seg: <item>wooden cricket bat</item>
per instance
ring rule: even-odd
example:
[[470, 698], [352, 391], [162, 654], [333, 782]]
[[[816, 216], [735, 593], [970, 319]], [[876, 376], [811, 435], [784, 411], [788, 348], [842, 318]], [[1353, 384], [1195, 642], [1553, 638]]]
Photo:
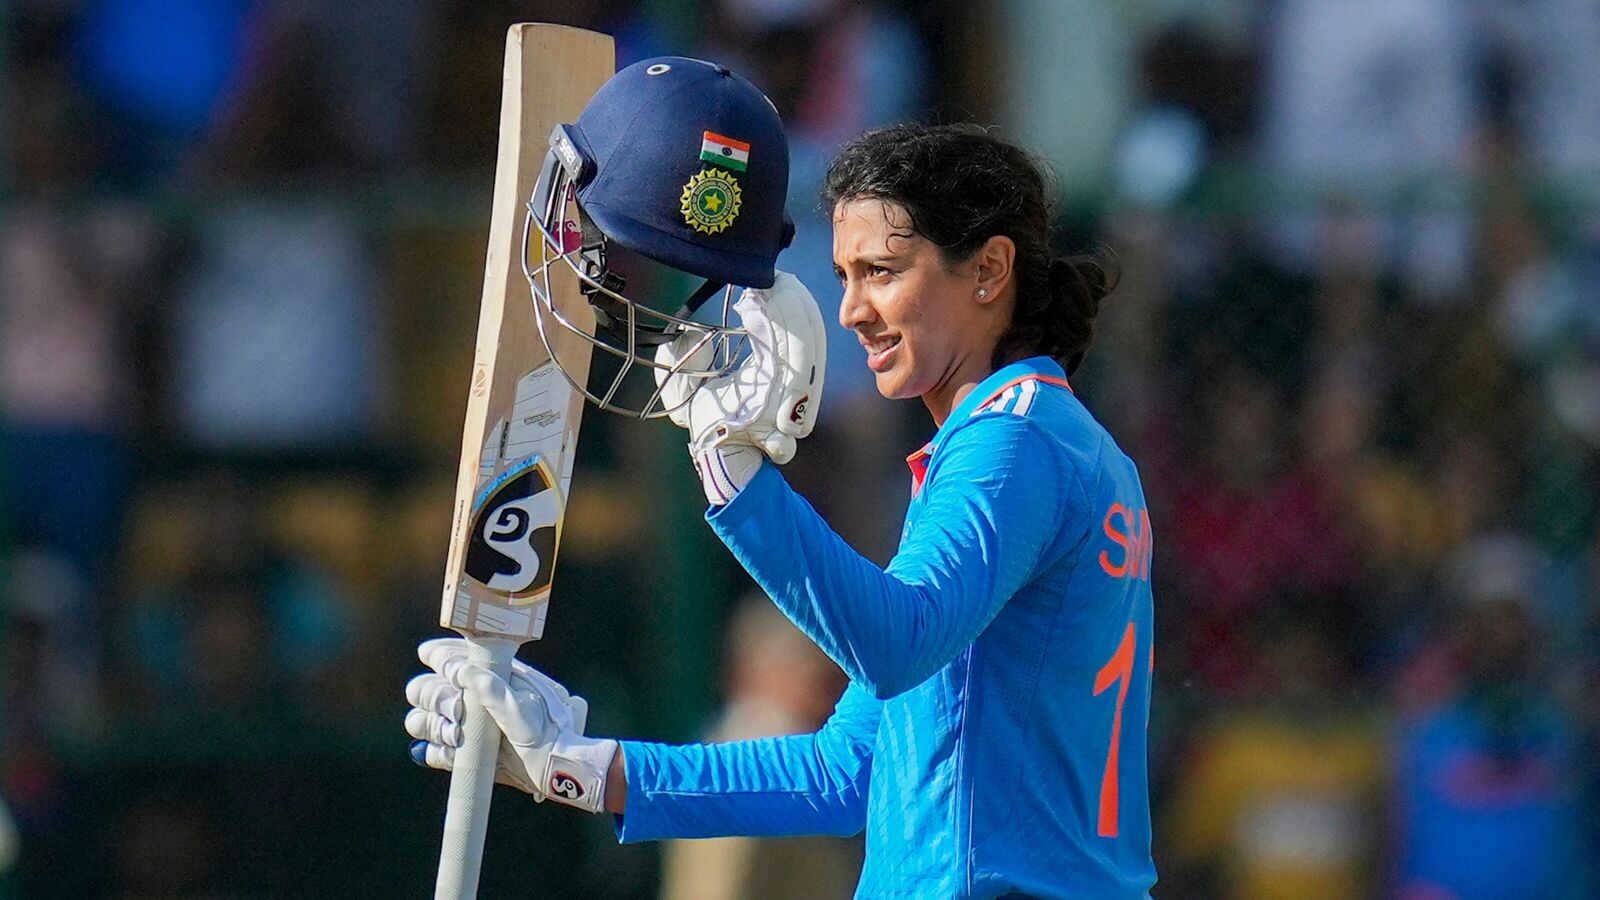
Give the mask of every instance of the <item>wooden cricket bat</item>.
[[[475, 360], [471, 375], [440, 622], [467, 638], [475, 661], [507, 678], [517, 646], [542, 635], [584, 401], [555, 366], [537, 332], [530, 289], [521, 269], [523, 213], [548, 148], [548, 137], [556, 124], [575, 121], [589, 98], [615, 71], [613, 40], [609, 36], [553, 24], [516, 24], [507, 33], [497, 165]], [[475, 898], [501, 733], [469, 694], [464, 715], [462, 744], [455, 753], [435, 898]], [[552, 294], [559, 309], [574, 322], [593, 324], [593, 315], [571, 270], [552, 267]], [[591, 346], [574, 334], [552, 333], [552, 345], [570, 374], [581, 383], [586, 379]]]

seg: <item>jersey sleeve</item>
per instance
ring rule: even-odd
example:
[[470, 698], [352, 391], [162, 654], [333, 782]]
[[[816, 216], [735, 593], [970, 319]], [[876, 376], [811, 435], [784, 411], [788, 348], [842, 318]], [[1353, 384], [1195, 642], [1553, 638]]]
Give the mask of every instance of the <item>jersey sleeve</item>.
[[934, 455], [914, 522], [886, 570], [851, 549], [768, 463], [731, 502], [707, 514], [712, 527], [744, 567], [794, 623], [810, 637], [856, 681], [880, 698], [891, 698], [919, 684], [949, 662], [978, 635], [1033, 572], [1056, 535], [1063, 516], [1072, 516], [1061, 497], [1072, 480], [1057, 449], [1037, 423], [1016, 414], [982, 414], [962, 424]]
[[881, 703], [853, 683], [844, 693], [827, 723], [815, 733], [722, 743], [679, 745], [621, 741], [628, 787], [626, 814], [615, 817], [618, 837], [624, 843], [665, 839], [739, 836], [854, 835], [864, 828], [867, 791]]

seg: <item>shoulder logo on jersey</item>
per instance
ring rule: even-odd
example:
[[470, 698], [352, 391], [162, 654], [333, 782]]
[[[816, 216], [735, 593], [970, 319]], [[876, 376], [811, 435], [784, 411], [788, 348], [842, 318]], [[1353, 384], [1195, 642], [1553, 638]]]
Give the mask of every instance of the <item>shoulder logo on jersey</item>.
[[697, 231], [707, 234], [714, 234], [728, 228], [739, 214], [743, 193], [734, 174], [728, 171], [707, 167], [691, 177], [684, 187], [680, 200], [680, 210], [686, 223]]
[[1070, 392], [1071, 388], [1067, 379], [1041, 374], [1032, 374], [1020, 377], [999, 388], [986, 400], [975, 409], [973, 415], [996, 412], [1024, 416], [1030, 411], [1040, 393], [1041, 385], [1052, 385], [1065, 388]]
[[1023, 417], [1031, 408], [1037, 394], [1037, 382], [1031, 379], [1019, 382], [1001, 390], [995, 397], [978, 408], [977, 413], [1009, 413]]
[[1129, 508], [1120, 503], [1112, 503], [1103, 520], [1103, 532], [1113, 546], [1102, 550], [1098, 556], [1100, 566], [1110, 577], [1149, 581], [1152, 546], [1151, 526], [1147, 510], [1135, 507]]
[[553, 477], [542, 459], [536, 455], [501, 474], [480, 493], [474, 511], [471, 537], [465, 560], [466, 576], [511, 599], [514, 605], [532, 604], [549, 594], [563, 507]]

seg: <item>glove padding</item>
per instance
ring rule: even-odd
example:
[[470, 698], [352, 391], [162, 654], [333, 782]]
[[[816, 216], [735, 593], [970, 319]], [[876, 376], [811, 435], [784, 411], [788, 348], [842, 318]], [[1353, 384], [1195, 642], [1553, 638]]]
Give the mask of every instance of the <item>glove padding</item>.
[[547, 797], [594, 813], [603, 809], [605, 778], [618, 742], [583, 737], [588, 703], [545, 675], [515, 659], [510, 682], [467, 660], [467, 642], [456, 637], [425, 641], [418, 649], [419, 658], [433, 670], [408, 681], [405, 694], [413, 708], [406, 714], [406, 731], [416, 740], [411, 749], [412, 759], [420, 764], [447, 771], [453, 768], [454, 752], [460, 743], [465, 691], [471, 691], [496, 722], [503, 736], [496, 766], [496, 781], [523, 790], [541, 802]]
[[[691, 377], [654, 370], [663, 398], [674, 422], [690, 431], [690, 451], [698, 458], [706, 451], [729, 444], [755, 446], [776, 463], [787, 463], [795, 455], [797, 439], [808, 436], [814, 427], [821, 398], [826, 357], [826, 331], [815, 298], [794, 275], [780, 271], [771, 289], [745, 289], [733, 305], [749, 335], [749, 355], [730, 373], [700, 382]], [[670, 368], [692, 353], [691, 367], [709, 367], [711, 354], [709, 346], [694, 350], [701, 337], [689, 333], [657, 349], [656, 362]]]
[[[466, 641], [460, 638], [441, 638], [424, 642], [418, 649], [418, 656], [432, 671], [415, 676], [406, 684], [405, 693], [411, 708], [405, 718], [406, 731], [416, 740], [411, 749], [413, 759], [420, 764], [448, 771], [453, 769], [454, 750], [461, 743], [464, 712], [464, 691], [450, 679], [466, 661]], [[537, 694], [549, 711], [550, 720], [580, 735], [586, 727], [587, 703], [582, 697], [572, 695], [561, 685], [520, 660], [513, 659], [512, 689], [519, 694]], [[497, 761], [496, 782], [523, 790], [542, 803], [546, 795], [536, 786], [502, 731], [501, 748]]]

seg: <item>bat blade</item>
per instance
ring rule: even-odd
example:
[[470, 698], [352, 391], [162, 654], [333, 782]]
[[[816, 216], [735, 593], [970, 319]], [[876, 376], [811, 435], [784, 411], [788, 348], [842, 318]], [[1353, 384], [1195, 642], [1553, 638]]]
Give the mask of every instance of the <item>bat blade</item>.
[[[550, 595], [584, 400], [557, 369], [537, 331], [530, 290], [521, 268], [523, 212], [548, 147], [546, 138], [557, 124], [574, 121], [587, 101], [616, 68], [611, 37], [565, 26], [519, 23], [507, 32], [498, 156], [475, 359], [470, 384], [441, 611], [441, 624], [466, 636], [473, 661], [507, 677], [517, 646], [541, 635]], [[451, 782], [435, 897], [475, 897], [500, 736], [491, 719], [469, 695]], [[552, 272], [551, 291], [558, 308], [571, 321], [590, 324], [594, 319], [571, 271]], [[559, 334], [551, 344], [569, 373], [580, 383], [586, 379], [590, 345], [575, 335]]]

